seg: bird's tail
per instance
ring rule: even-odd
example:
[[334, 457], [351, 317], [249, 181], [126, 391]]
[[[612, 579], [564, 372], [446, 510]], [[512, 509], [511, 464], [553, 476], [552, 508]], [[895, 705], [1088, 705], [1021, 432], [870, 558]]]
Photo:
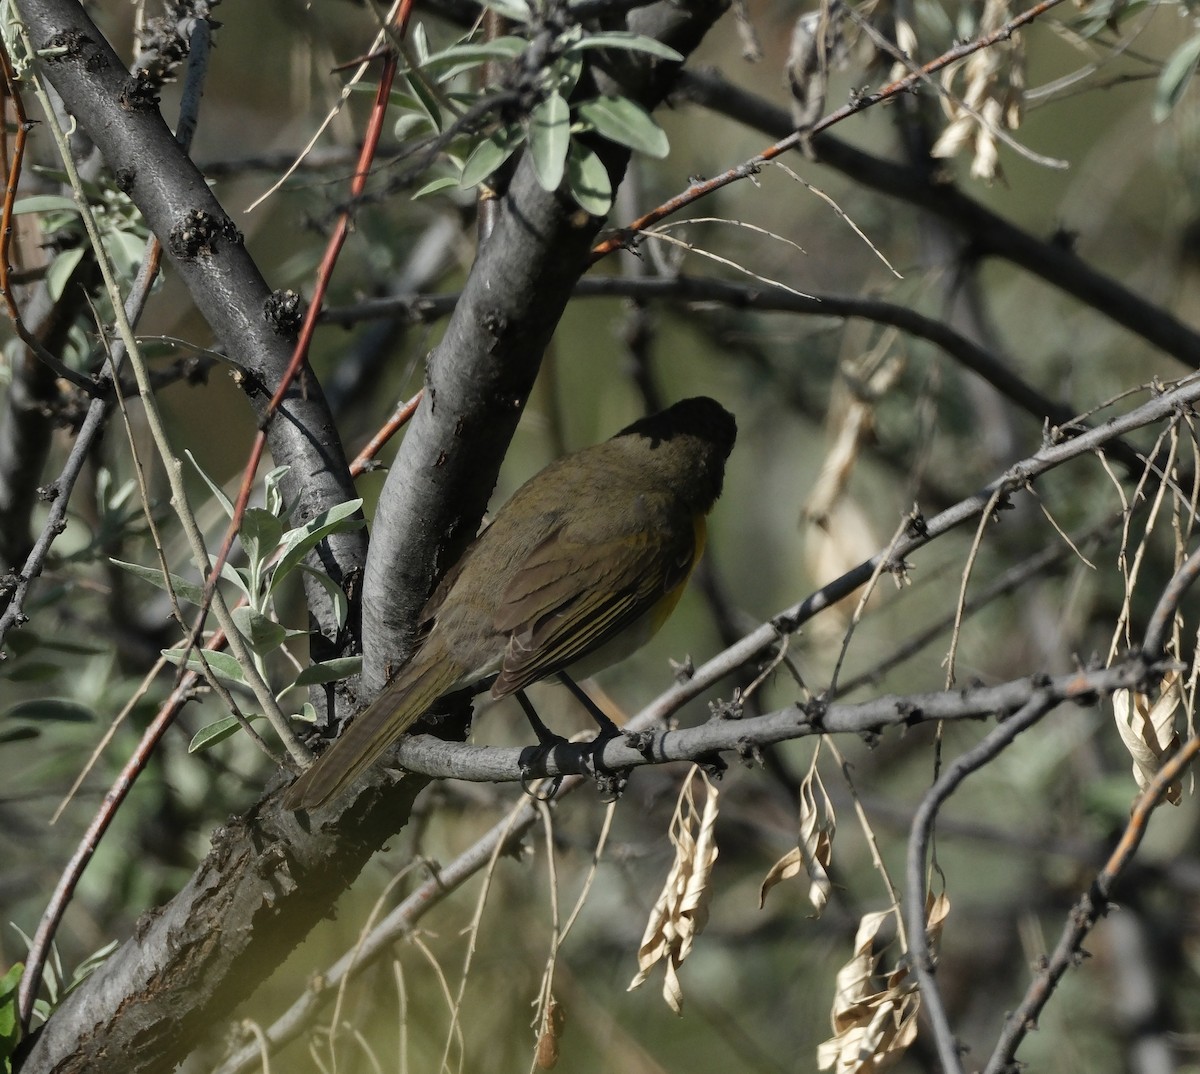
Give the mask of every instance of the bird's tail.
[[283, 808], [313, 810], [340, 793], [364, 771], [439, 698], [455, 687], [462, 675], [462, 669], [444, 653], [435, 639], [430, 639], [416, 655], [384, 688], [370, 706], [353, 719], [345, 731], [289, 788], [282, 799]]

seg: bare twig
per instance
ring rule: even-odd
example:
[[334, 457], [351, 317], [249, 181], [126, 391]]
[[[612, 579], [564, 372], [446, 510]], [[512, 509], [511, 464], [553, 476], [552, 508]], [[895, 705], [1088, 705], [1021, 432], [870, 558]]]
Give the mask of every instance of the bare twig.
[[[681, 274], [673, 278], [608, 276], [581, 279], [575, 290], [576, 298], [627, 297], [642, 301], [669, 300], [722, 304], [734, 309], [787, 312], [835, 318], [856, 318], [889, 325], [937, 345], [965, 368], [979, 376], [1011, 402], [1040, 421], [1050, 421], [1052, 436], [1070, 435], [1083, 426], [1070, 405], [1047, 398], [990, 351], [939, 320], [898, 304], [864, 297], [821, 293], [805, 296], [775, 285], [753, 285]], [[456, 305], [458, 293], [376, 299], [323, 311], [323, 320], [348, 325], [376, 318], [404, 316], [415, 322], [428, 322], [446, 316]], [[1146, 464], [1136, 451], [1118, 440], [1108, 448], [1129, 472], [1141, 472]]]
[[[1025, 231], [949, 184], [931, 182], [924, 171], [878, 157], [827, 134], [814, 141], [818, 162], [846, 174], [863, 187], [916, 206], [950, 221], [968, 240], [976, 257], [997, 256], [1021, 267], [1194, 369], [1200, 368], [1200, 333], [1158, 304], [1145, 299], [1114, 278], [1095, 269], [1070, 250]], [[770, 135], [781, 136], [795, 129], [788, 112], [708, 71], [684, 72], [679, 76], [679, 89], [686, 98]]]
[[950, 763], [922, 800], [913, 819], [907, 854], [905, 903], [909, 934], [909, 952], [925, 1009], [931, 1022], [943, 1074], [962, 1074], [958, 1043], [954, 1037], [936, 981], [926, 925], [926, 873], [929, 843], [940, 807], [969, 775], [997, 756], [1023, 731], [1033, 725], [1058, 703], [1054, 698], [1038, 691], [1016, 712], [1007, 716], [975, 746]]
[[846, 105], [809, 127], [794, 131], [748, 160], [710, 179], [696, 181], [685, 190], [632, 222], [595, 246], [593, 252], [594, 261], [631, 244], [639, 233], [668, 216], [734, 182], [756, 175], [766, 163], [787, 152], [804, 144], [814, 136], [860, 112], [905, 93], [929, 76], [974, 53], [1009, 38], [1017, 30], [1059, 4], [1063, 0], [1043, 0], [994, 31], [954, 47], [907, 76], [890, 84], [875, 92], [858, 95]]
[[945, 685], [948, 690], [954, 685], [957, 652], [960, 639], [963, 613], [966, 603], [968, 585], [988, 524], [997, 521], [994, 514], [1001, 501], [1001, 490], [996, 490], [990, 501], [980, 513], [977, 527], [962, 570], [950, 645], [945, 661], [946, 673]]
[[[907, 857], [906, 896], [913, 964], [932, 1026], [939, 1056], [945, 1074], [962, 1074], [958, 1044], [951, 1029], [937, 984], [925, 926], [926, 866], [929, 842], [940, 807], [967, 776], [997, 756], [1021, 732], [1034, 724], [1057, 704], [1052, 696], [1035, 694], [1016, 712], [948, 766], [923, 799], [913, 819]], [[1109, 908], [1109, 897], [1115, 880], [1131, 860], [1145, 834], [1149, 816], [1200, 751], [1200, 737], [1193, 737], [1159, 770], [1136, 801], [1129, 822], [1118, 845], [1092, 885], [1073, 908], [1053, 956], [1035, 978], [1018, 1010], [1009, 1016], [986, 1071], [993, 1074], [1009, 1069], [1020, 1043], [1078, 953], [1084, 937]], [[1178, 605], [1200, 571], [1200, 556], [1193, 555], [1166, 585], [1150, 622], [1142, 652], [1149, 672], [1151, 662], [1163, 667], [1163, 640]]]
[[[889, 727], [904, 727], [941, 720], [968, 720], [1015, 712], [1034, 700], [1089, 702], [1123, 688], [1139, 688], [1162, 674], [1168, 665], [1148, 662], [1136, 654], [1110, 667], [1049, 678], [1038, 674], [991, 686], [907, 695], [884, 695], [865, 702], [795, 705], [759, 716], [734, 719], [715, 717], [693, 727], [662, 729], [662, 720], [681, 706], [678, 687], [667, 691], [623, 726], [624, 735], [602, 743], [560, 743], [548, 752], [536, 747], [486, 747], [444, 741], [423, 733], [401, 738], [393, 757], [405, 770], [436, 778], [494, 783], [628, 769], [675, 762], [696, 762], [713, 753], [740, 752], [818, 734], [873, 735]], [[725, 664], [734, 652], [744, 657], [746, 650], [737, 645], [698, 670], [707, 678], [712, 664]]]
[[363, 472], [391, 438], [410, 421], [421, 399], [423, 393], [419, 392], [407, 401], [397, 406], [391, 417], [384, 424], [371, 438], [351, 464], [351, 472], [356, 475]]
[[17, 334], [33, 354], [57, 375], [95, 398], [106, 394], [107, 386], [67, 366], [55, 355], [49, 352], [25, 324], [13, 293], [13, 284], [10, 261], [13, 211], [30, 124], [16, 82], [7, 49], [0, 40], [0, 69], [3, 75], [5, 95], [12, 103], [16, 119], [12, 158], [8, 160], [6, 131], [3, 140], [3, 165], [6, 169], [6, 182], [0, 220], [0, 294]]
[[1017, 1008], [1007, 1017], [995, 1048], [984, 1070], [984, 1074], [1001, 1074], [1012, 1069], [1016, 1052], [1028, 1032], [1036, 1026], [1038, 1017], [1068, 969], [1077, 963], [1085, 937], [1111, 907], [1110, 897], [1116, 881], [1132, 860], [1146, 834], [1150, 816], [1161, 803], [1173, 784], [1180, 780], [1200, 752], [1200, 736], [1194, 736], [1162, 767], [1136, 799], [1128, 822], [1116, 847], [1086, 893], [1079, 898], [1067, 915], [1058, 943], [1044, 966], [1038, 971]]
[[1143, 652], [1151, 659], [1161, 659], [1166, 656], [1167, 640], [1175, 614], [1185, 594], [1200, 574], [1200, 550], [1194, 550], [1190, 556], [1165, 587], [1150, 618], [1143, 643]]
[[[264, 1034], [272, 1051], [311, 1028], [311, 1020], [316, 1010], [331, 999], [347, 976], [360, 970], [388, 952], [395, 941], [410, 933], [418, 921], [445, 898], [487, 865], [499, 853], [519, 842], [539, 816], [536, 803], [527, 799], [520, 802], [511, 814], [499, 821], [474, 844], [447, 865], [439, 868], [396, 907], [364, 940], [327, 970]], [[260, 1060], [260, 1047], [256, 1042], [242, 1048], [216, 1070], [215, 1074], [247, 1074]], [[568, 793], [587, 782], [581, 778], [564, 780], [558, 796]]]
[[[62, 917], [87, 864], [146, 760], [187, 696], [187, 688], [176, 687], [177, 705], [164, 705], [158, 717], [142, 737], [141, 749], [132, 756], [89, 826], [62, 875], [38, 925], [27, 959], [19, 994], [19, 1009], [22, 1026], [28, 1028], [41, 978], [41, 970]], [[0, 619], [0, 644], [11, 625], [24, 622], [23, 603], [31, 583], [37, 577], [52, 542], [65, 526], [65, 515], [76, 479], [106, 421], [112, 405], [108, 398], [93, 399], [67, 463], [56, 483], [57, 495], [51, 507], [50, 516], [22, 571], [8, 608]], [[113, 304], [121, 310], [126, 327], [139, 321], [160, 266], [161, 245], [153, 239], [147, 247], [138, 274], [122, 307], [116, 295]], [[187, 84], [191, 87], [183, 98], [187, 109], [199, 109], [199, 83], [207, 69], [207, 47], [190, 59]], [[114, 380], [118, 374], [125, 347], [124, 339], [116, 341], [111, 357]], [[194, 131], [195, 116], [185, 111], [180, 119], [187, 137]]]
[[[254, 478], [267, 445], [267, 429], [305, 364], [316, 327], [317, 317], [339, 256], [350, 231], [351, 213], [347, 209], [342, 211], [318, 269], [313, 296], [304, 317], [290, 361], [270, 399], [251, 449], [227, 531], [206, 579], [203, 604], [198, 618], [202, 622], [209, 600], [218, 603], [220, 599], [216, 586], [241, 526], [254, 484]], [[396, 54], [390, 49], [383, 54], [383, 67], [357, 168], [351, 183], [351, 200], [361, 194], [370, 173], [370, 166], [381, 135], [388, 102], [397, 67]], [[292, 756], [303, 764], [311, 759], [311, 755], [286, 728], [286, 720], [283, 726], [276, 728]], [[397, 7], [397, 18], [406, 23], [412, 0], [401, 0]], [[232, 644], [236, 631], [222, 624]]]
[[1111, 536], [1119, 517], [1104, 522], [1074, 537], [1070, 545], [1051, 545], [1017, 564], [987, 585], [959, 608], [911, 635], [903, 644], [881, 659], [873, 666], [840, 686], [836, 695], [842, 696], [879, 679], [886, 671], [910, 658], [958, 622], [999, 598], [1018, 590], [1031, 579], [1054, 568], [1075, 551], [1074, 545]]
[[178, 710], [188, 700], [189, 694], [182, 684], [177, 686], [142, 737], [138, 747], [130, 757], [105, 797], [102, 807], [93, 817], [61, 875], [41, 918], [30, 947], [20, 985], [19, 1004], [23, 1026], [28, 1027], [42, 976], [42, 972], [53, 938], [71, 900], [78, 882], [104, 834], [115, 818], [116, 811], [131, 789], [134, 781], [147, 764], [152, 752], [171, 725]]
[[836, 696], [839, 692], [839, 681], [841, 669], [848, 654], [851, 641], [855, 631], [861, 621], [866, 605], [872, 595], [885, 568], [894, 561], [894, 549], [908, 531], [912, 521], [910, 517], [901, 521], [888, 545], [863, 589], [860, 595], [843, 636], [827, 690], [828, 696]]

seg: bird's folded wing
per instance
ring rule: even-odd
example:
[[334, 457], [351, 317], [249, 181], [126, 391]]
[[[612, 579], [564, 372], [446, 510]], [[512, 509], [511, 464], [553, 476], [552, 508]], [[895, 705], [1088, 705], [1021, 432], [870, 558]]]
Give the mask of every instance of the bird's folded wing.
[[595, 544], [577, 543], [559, 530], [533, 549], [503, 595], [494, 625], [510, 636], [500, 675], [491, 689], [494, 697], [504, 696], [563, 669], [598, 650], [648, 612], [689, 575], [695, 555], [695, 541], [690, 528], [672, 540], [657, 532], [645, 532]]

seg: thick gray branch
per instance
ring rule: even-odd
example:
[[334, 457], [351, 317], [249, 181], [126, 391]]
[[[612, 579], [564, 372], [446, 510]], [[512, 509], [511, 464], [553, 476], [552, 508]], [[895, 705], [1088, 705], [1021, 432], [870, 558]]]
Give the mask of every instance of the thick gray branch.
[[[235, 227], [169, 129], [153, 97], [147, 97], [136, 76], [131, 78], [107, 41], [75, 0], [16, 0], [36, 49], [49, 51], [40, 68], [104, 157], [118, 185], [129, 195], [161, 242], [196, 304], [234, 364], [246, 372], [252, 403], [260, 414], [270, 393], [280, 382], [292, 350], [291, 337], [269, 316], [271, 293]], [[297, 504], [295, 518], [300, 523], [354, 496], [342, 448], [319, 385], [307, 370], [290, 390], [267, 433], [274, 462], [291, 467], [284, 488]], [[321, 565], [339, 584], [360, 567], [365, 556], [365, 536], [360, 532], [336, 535], [318, 549]], [[331, 602], [320, 584], [307, 583], [308, 606], [325, 634], [332, 636], [336, 629]]]
[[22, 1074], [134, 1074], [172, 1069], [221, 1018], [228, 1015], [268, 976], [313, 926], [328, 914], [335, 899], [351, 883], [382, 842], [392, 835], [426, 781], [418, 776], [380, 792], [387, 779], [382, 775], [369, 788], [331, 815], [323, 811], [319, 828], [309, 831], [293, 815], [266, 807], [215, 831], [211, 851], [180, 893], [165, 907], [144, 913], [130, 938], [80, 988], [70, 994], [30, 1044], [18, 1068]]
[[994, 686], [903, 696], [883, 696], [861, 703], [834, 703], [827, 706], [796, 706], [746, 719], [714, 717], [699, 725], [677, 729], [642, 730], [600, 743], [564, 742], [546, 750], [536, 747], [484, 747], [445, 741], [426, 735], [406, 736], [393, 756], [406, 771], [438, 778], [452, 778], [478, 782], [514, 782], [532, 778], [620, 771], [647, 765], [681, 761], [702, 762], [731, 751], [748, 758], [767, 746], [815, 734], [875, 734], [889, 727], [905, 727], [930, 721], [1003, 717], [1034, 702], [1048, 707], [1067, 701], [1090, 703], [1118, 688], [1135, 688], [1160, 675], [1164, 667], [1154, 668], [1138, 656], [1111, 667], [1049, 679], [1025, 678]]
[[[577, 281], [587, 267], [592, 243], [603, 221], [583, 213], [566, 195], [542, 190], [528, 158], [520, 162], [505, 195], [497, 201], [493, 230], [477, 257], [443, 339], [428, 361], [425, 395], [386, 484], [377, 511], [366, 570], [363, 607], [364, 687], [369, 696], [385, 682], [389, 668], [408, 654], [417, 615], [438, 576], [455, 560], [476, 530], [549, 341]], [[724, 0], [692, 0], [688, 4], [660, 3], [630, 15], [629, 28], [655, 36], [687, 56], [725, 7]], [[652, 108], [665, 93], [677, 65], [649, 61], [632, 70], [621, 70], [621, 91]], [[625, 169], [628, 153], [609, 143], [598, 147], [616, 184]]]

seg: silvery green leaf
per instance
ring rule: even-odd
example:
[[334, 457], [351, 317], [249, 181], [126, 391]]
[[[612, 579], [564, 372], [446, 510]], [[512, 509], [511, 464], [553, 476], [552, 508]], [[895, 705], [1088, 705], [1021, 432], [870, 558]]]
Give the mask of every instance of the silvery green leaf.
[[276, 566], [270, 586], [272, 591], [287, 574], [298, 565], [312, 548], [329, 534], [357, 528], [365, 524], [361, 517], [355, 517], [363, 502], [359, 497], [341, 504], [336, 505], [317, 516], [304, 526], [293, 529], [285, 533], [280, 543], [285, 550]]
[[1172, 54], [1163, 67], [1156, 86], [1153, 115], [1156, 122], [1162, 122], [1168, 117], [1185, 92], [1196, 70], [1200, 57], [1200, 33], [1188, 39]]
[[185, 455], [207, 485], [229, 518], [233, 517], [234, 511], [232, 503], [221, 488], [212, 480], [200, 465], [190, 450], [185, 450]]
[[591, 125], [596, 132], [609, 140], [656, 158], [665, 157], [669, 150], [669, 142], [666, 134], [645, 109], [631, 99], [615, 96], [601, 96], [578, 105], [576, 110], [578, 118]]
[[[214, 650], [203, 650], [205, 660], [203, 663], [194, 648], [188, 655], [185, 666], [192, 671], [201, 673], [206, 662], [216, 676], [231, 683], [243, 684], [245, 680], [240, 666], [235, 658], [228, 653]], [[162, 649], [162, 656], [171, 663], [177, 666], [184, 664], [184, 649]]]
[[[142, 565], [110, 558], [111, 563], [152, 584], [163, 590], [167, 590], [167, 580], [160, 569], [147, 567]], [[176, 574], [170, 572], [169, 576], [171, 588], [179, 599], [185, 600], [197, 606], [202, 603], [203, 593], [203, 586], [188, 581]]]
[[607, 171], [600, 159], [591, 149], [574, 142], [570, 148], [567, 165], [567, 181], [572, 197], [587, 212], [596, 216], [605, 216], [612, 205], [612, 187]]
[[540, 184], [545, 191], [554, 192], [560, 184], [566, 167], [566, 159], [570, 142], [570, 109], [566, 100], [556, 92], [550, 94], [535, 106], [529, 117], [529, 142], [531, 159]]
[[592, 48], [612, 48], [643, 52], [662, 59], [675, 62], [681, 62], [685, 59], [679, 52], [654, 38], [626, 31], [608, 31], [585, 36], [568, 47], [567, 51], [572, 52]]
[[433, 194], [449, 188], [459, 188], [459, 181], [452, 177], [442, 177], [428, 182], [411, 195], [412, 200], [416, 200]]
[[362, 657], [346, 657], [333, 659], [311, 665], [303, 669], [297, 677], [293, 685], [301, 686], [339, 681], [361, 671]]
[[479, 143], [465, 161], [458, 185], [464, 189], [473, 187], [487, 179], [506, 161], [519, 146], [524, 139], [525, 135], [523, 128], [517, 124], [499, 129]]

